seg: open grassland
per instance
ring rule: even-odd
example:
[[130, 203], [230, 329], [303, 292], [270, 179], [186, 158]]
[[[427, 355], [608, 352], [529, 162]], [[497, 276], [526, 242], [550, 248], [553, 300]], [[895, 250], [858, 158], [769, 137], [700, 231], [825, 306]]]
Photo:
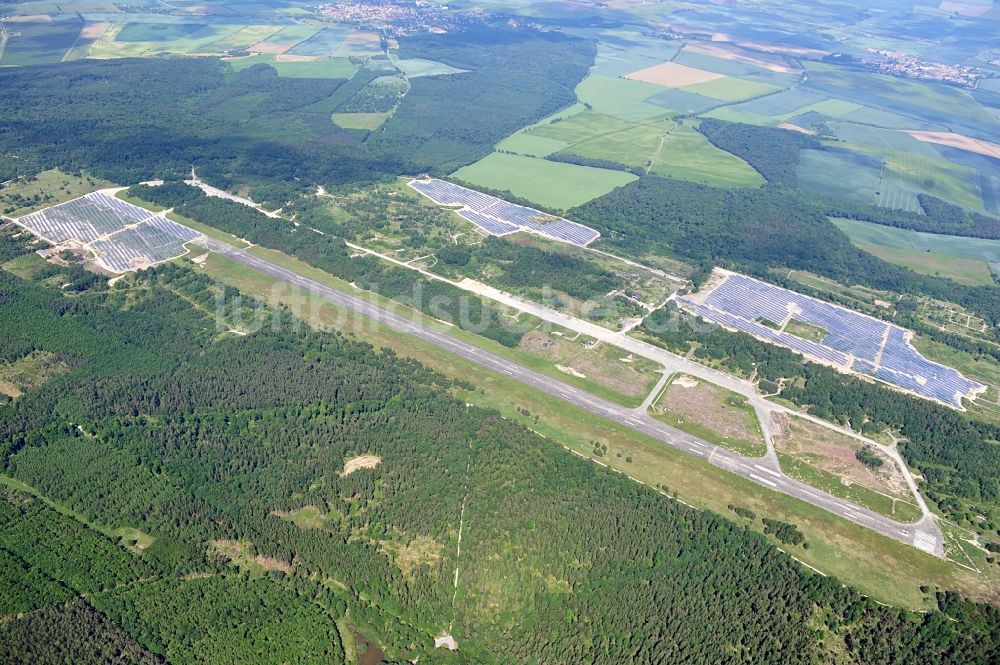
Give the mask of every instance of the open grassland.
[[537, 135], [533, 132], [520, 131], [504, 139], [496, 145], [496, 149], [500, 151], [542, 158], [559, 151], [569, 146], [569, 142]]
[[676, 124], [665, 118], [646, 122], [577, 142], [561, 152], [615, 162], [629, 166], [646, 168], [656, 157], [669, 133], [676, 128]]
[[815, 341], [821, 341], [829, 332], [818, 326], [794, 319], [790, 319], [783, 330], [788, 333], [804, 339]]
[[[992, 594], [992, 579], [966, 570], [841, 519], [815, 507], [765, 489], [572, 406], [422, 342], [375, 324], [362, 324], [353, 314], [328, 308], [311, 308], [293, 304], [292, 310], [310, 324], [324, 328], [333, 327], [348, 332], [365, 329], [364, 339], [378, 347], [389, 347], [402, 355], [412, 357], [441, 373], [473, 383], [478, 389], [459, 394], [466, 401], [499, 410], [504, 416], [522, 422], [558, 444], [593, 460], [594, 441], [607, 444], [609, 452], [597, 460], [652, 488], [663, 486], [689, 504], [732, 517], [728, 504], [743, 505], [763, 515], [796, 524], [810, 542], [810, 548], [795, 555], [826, 574], [833, 575], [884, 602], [915, 608], [928, 608], [928, 599], [918, 588], [923, 584], [959, 590], [977, 599]], [[277, 303], [282, 290], [274, 280], [223, 260], [206, 263], [205, 272], [251, 295]], [[760, 522], [746, 523], [751, 528], [761, 531]]]
[[777, 429], [774, 436], [774, 443], [783, 471], [791, 476], [830, 493], [852, 501], [903, 522], [919, 520], [921, 514], [899, 468], [890, 457], [871, 447], [872, 455], [883, 461], [880, 467], [872, 469], [862, 463], [855, 455], [862, 446], [860, 441], [803, 419], [781, 415], [775, 418]]
[[296, 24], [287, 26], [251, 47], [251, 51], [255, 53], [276, 54], [284, 53], [309, 39], [318, 33], [322, 28], [316, 25]]
[[113, 183], [83, 173], [79, 176], [67, 174], [57, 169], [40, 172], [31, 178], [15, 180], [0, 187], [0, 213], [13, 217], [19, 217], [32, 212], [76, 198], [97, 190], [113, 187]]
[[766, 444], [754, 410], [747, 402], [745, 398], [722, 387], [681, 373], [672, 377], [650, 410], [651, 415], [672, 426], [715, 444], [747, 456], [760, 457], [767, 452]]
[[460, 169], [451, 176], [465, 182], [494, 190], [507, 191], [546, 207], [557, 209], [568, 209], [587, 202], [636, 179], [634, 175], [622, 172], [550, 161], [517, 155], [493, 153], [473, 164]]
[[206, 45], [205, 48], [214, 52], [224, 52], [228, 49], [248, 49], [253, 45], [266, 39], [281, 30], [284, 26], [278, 25], [248, 25], [216, 41]]
[[14, 399], [18, 398], [25, 392], [38, 388], [56, 376], [69, 371], [69, 366], [62, 360], [51, 353], [43, 351], [35, 351], [12, 362], [0, 360], [0, 393]]
[[763, 178], [751, 167], [739, 158], [712, 145], [704, 135], [688, 125], [678, 125], [667, 136], [662, 147], [651, 168], [651, 173], [721, 187], [758, 187], [764, 184]]
[[567, 144], [573, 144], [605, 135], [623, 131], [635, 125], [614, 116], [594, 111], [584, 111], [564, 118], [558, 116], [549, 122], [540, 123], [525, 129], [524, 133], [534, 137], [539, 137], [561, 141]]

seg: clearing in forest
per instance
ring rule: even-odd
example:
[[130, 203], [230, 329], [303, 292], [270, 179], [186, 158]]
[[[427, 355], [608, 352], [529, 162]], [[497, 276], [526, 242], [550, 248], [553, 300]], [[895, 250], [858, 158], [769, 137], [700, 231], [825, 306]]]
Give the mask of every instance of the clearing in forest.
[[343, 472], [339, 475], [346, 476], [359, 469], [366, 468], [374, 468], [382, 461], [379, 456], [366, 454], [357, 456], [346, 461]]

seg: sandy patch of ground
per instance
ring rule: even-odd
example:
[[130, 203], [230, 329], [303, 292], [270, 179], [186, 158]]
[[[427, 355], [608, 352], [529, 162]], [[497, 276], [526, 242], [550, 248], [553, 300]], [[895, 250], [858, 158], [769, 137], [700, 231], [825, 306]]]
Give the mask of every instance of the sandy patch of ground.
[[673, 62], [666, 62], [627, 74], [624, 78], [631, 80], [644, 82], [671, 88], [680, 87], [725, 78], [723, 75]]
[[443, 634], [435, 638], [434, 647], [439, 648], [443, 647], [453, 651], [458, 649], [457, 643], [451, 635], [447, 633], [441, 633]]
[[368, 44], [380, 44], [380, 37], [377, 33], [362, 31], [355, 29], [345, 38], [345, 43]]
[[980, 139], [976, 139], [955, 133], [947, 132], [913, 131], [905, 131], [911, 136], [921, 141], [943, 145], [983, 155], [1000, 159], [1000, 144]]
[[556, 367], [559, 370], [565, 373], [569, 374], [578, 378], [586, 378], [585, 374], [579, 372], [572, 368], [557, 364]]
[[15, 399], [21, 396], [25, 392], [41, 386], [53, 377], [69, 371], [70, 367], [63, 361], [50, 352], [36, 351], [19, 359], [12, 363], [0, 362], [0, 393]]
[[789, 418], [786, 414], [773, 412], [772, 419], [776, 426], [774, 430], [774, 443], [777, 451], [788, 453], [819, 469], [839, 476], [849, 484], [856, 484], [909, 501], [912, 497], [901, 471], [890, 457], [879, 449], [872, 447], [872, 451], [883, 460], [883, 465], [876, 471], [861, 463], [854, 454], [863, 445], [857, 440], [809, 421], [797, 418]]
[[360, 455], [345, 462], [344, 470], [339, 475], [346, 476], [359, 469], [366, 468], [375, 468], [381, 461], [380, 456], [370, 455]]
[[671, 385], [676, 385], [685, 388], [693, 388], [698, 386], [699, 382], [693, 377], [686, 375], [681, 375], [674, 379]]
[[794, 131], [804, 134], [809, 135], [813, 135], [816, 133], [813, 131], [791, 123], [783, 122], [778, 125], [778, 128]]
[[798, 73], [802, 70], [794, 68], [775, 58], [768, 58], [763, 55], [746, 51], [734, 45], [717, 43], [696, 42], [688, 44], [684, 48], [688, 50], [706, 55], [757, 66], [770, 71], [781, 73]]

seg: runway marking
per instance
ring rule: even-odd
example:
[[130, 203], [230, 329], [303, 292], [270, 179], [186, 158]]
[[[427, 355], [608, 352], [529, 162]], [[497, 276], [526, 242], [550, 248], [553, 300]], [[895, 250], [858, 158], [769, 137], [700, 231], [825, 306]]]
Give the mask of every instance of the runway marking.
[[777, 484], [769, 480], [763, 478], [751, 472], [749, 475], [752, 479], [769, 486], [773, 488], [777, 488]]
[[767, 473], [775, 477], [780, 478], [781, 474], [777, 473], [770, 469], [761, 466], [755, 463], [753, 466], [758, 469]]
[[933, 535], [920, 531], [916, 531], [913, 537], [913, 545], [919, 549], [929, 553], [934, 554], [936, 550], [937, 542], [937, 538]]

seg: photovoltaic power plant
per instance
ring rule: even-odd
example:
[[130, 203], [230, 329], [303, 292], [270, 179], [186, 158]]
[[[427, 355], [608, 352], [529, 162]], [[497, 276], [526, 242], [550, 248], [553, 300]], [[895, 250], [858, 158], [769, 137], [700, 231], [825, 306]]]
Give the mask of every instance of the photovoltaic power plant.
[[[835, 365], [842, 369], [870, 376], [924, 397], [962, 408], [962, 398], [974, 395], [986, 387], [968, 379], [955, 369], [927, 360], [909, 343], [909, 331], [884, 321], [738, 274], [727, 273], [727, 277], [708, 293], [678, 298], [680, 302], [705, 319], [797, 351], [810, 358]], [[805, 339], [785, 330], [793, 320], [819, 329], [816, 340]]]
[[520, 231], [528, 231], [540, 234], [559, 241], [586, 247], [600, 236], [600, 232], [584, 225], [517, 204], [439, 179], [412, 179], [408, 185], [438, 205], [453, 206], [462, 206], [458, 214], [478, 227], [487, 234], [500, 236]]
[[14, 222], [54, 246], [62, 245], [92, 252], [98, 265], [114, 273], [122, 273], [150, 266], [186, 253], [184, 243], [199, 237], [199, 233], [140, 207], [131, 204], [102, 192], [94, 192], [77, 199], [24, 216]]

